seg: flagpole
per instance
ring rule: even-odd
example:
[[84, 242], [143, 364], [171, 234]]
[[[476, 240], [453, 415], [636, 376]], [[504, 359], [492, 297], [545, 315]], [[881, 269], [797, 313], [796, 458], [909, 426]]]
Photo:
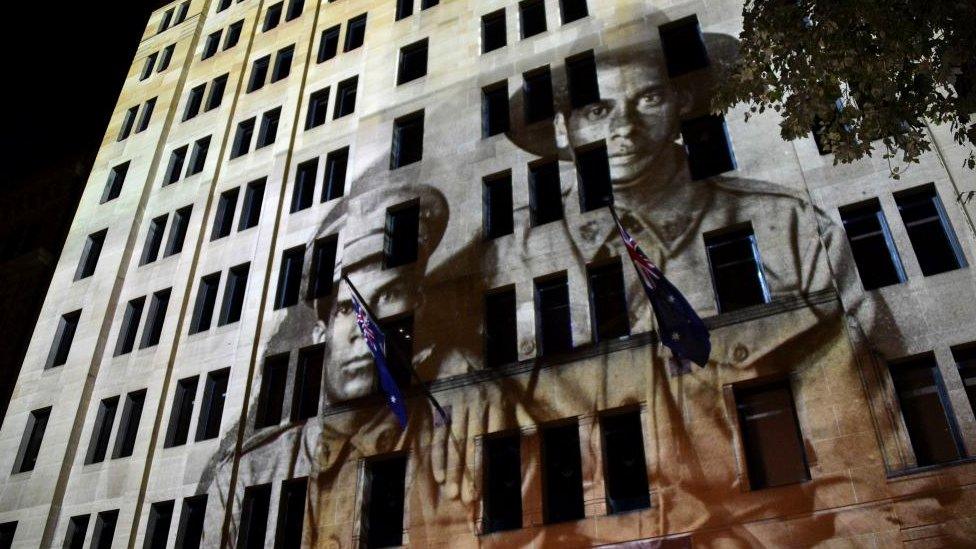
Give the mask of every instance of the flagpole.
[[[430, 391], [426, 383], [422, 380], [412, 364], [412, 360], [404, 356], [402, 351], [397, 345], [387, 346], [387, 348], [392, 347], [400, 362], [406, 366], [412, 377], [425, 395], [430, 401], [437, 411], [445, 424], [451, 423], [445, 411]], [[340, 279], [345, 281], [350, 289], [355, 295], [360, 304], [364, 307], [369, 317], [375, 319], [376, 317], [370, 309], [367, 302], [359, 292], [346, 273], [343, 273]], [[384, 340], [387, 338], [384, 333]]]

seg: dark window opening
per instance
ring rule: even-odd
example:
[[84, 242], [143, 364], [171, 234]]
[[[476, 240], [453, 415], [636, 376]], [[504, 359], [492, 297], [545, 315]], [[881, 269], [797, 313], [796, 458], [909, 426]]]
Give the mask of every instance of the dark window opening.
[[545, 7], [543, 0], [523, 0], [519, 5], [519, 9], [521, 24], [521, 38], [525, 39], [535, 35], [543, 33], [547, 30]]
[[610, 175], [609, 160], [605, 141], [600, 143], [575, 150], [576, 167], [581, 205], [581, 212], [587, 212], [607, 206], [612, 203], [612, 189]]
[[113, 452], [113, 459], [132, 456], [136, 440], [147, 391], [141, 390], [128, 393], [125, 402], [116, 439], [116, 443]]
[[393, 138], [393, 144], [391, 148], [391, 169], [399, 168], [421, 160], [423, 153], [424, 121], [424, 112], [420, 111], [399, 118], [394, 121]]
[[333, 58], [337, 55], [339, 40], [340, 28], [339, 24], [322, 31], [317, 57], [317, 62], [321, 63]]
[[750, 487], [754, 490], [806, 481], [811, 479], [807, 464], [802, 435], [796, 413], [793, 395], [787, 379], [771, 383], [734, 388], [734, 393], [749, 476]]
[[728, 172], [736, 168], [734, 156], [723, 116], [709, 114], [698, 118], [682, 121], [681, 126], [681, 132], [688, 158], [689, 169], [693, 180], [698, 180]]
[[484, 441], [484, 508], [483, 529], [486, 533], [522, 528], [521, 457], [520, 450], [521, 437], [517, 434], [487, 437]]
[[952, 348], [952, 354], [958, 368], [970, 405], [976, 416], [976, 344], [969, 344]]
[[399, 387], [403, 388], [411, 385], [412, 371], [414, 325], [412, 316], [408, 315], [396, 319], [384, 321], [382, 327], [386, 341], [386, 355], [390, 372]]
[[280, 107], [262, 114], [262, 116], [260, 128], [256, 144], [256, 149], [262, 148], [274, 143], [276, 138], [281, 111]]
[[194, 144], [189, 166], [187, 176], [195, 175], [203, 171], [206, 161], [211, 138], [209, 135], [196, 141]]
[[152, 117], [157, 99], [153, 98], [148, 100], [143, 107], [142, 114], [140, 118], [139, 123], [135, 131], [138, 133], [145, 131], [147, 129]]
[[227, 9], [231, 6], [232, 0], [219, 0], [219, 1], [214, 12], [218, 13]]
[[371, 549], [402, 545], [403, 539], [403, 528], [406, 464], [407, 459], [404, 455], [390, 458], [373, 460], [366, 462], [364, 509], [361, 531], [367, 548]]
[[90, 520], [90, 514], [71, 517], [67, 526], [66, 535], [63, 546], [64, 549], [83, 549], [86, 536]]
[[191, 89], [189, 93], [183, 118], [184, 121], [191, 119], [198, 115], [203, 102], [206, 85], [202, 84]]
[[228, 27], [228, 31], [226, 37], [223, 48], [225, 51], [237, 45], [241, 35], [243, 27], [243, 20], [236, 22]]
[[107, 232], [106, 228], [87, 237], [78, 266], [73, 280], [80, 280], [92, 276], [96, 268], [103, 246]]
[[358, 76], [354, 76], [337, 84], [337, 91], [334, 112], [334, 120], [353, 113], [356, 105], [356, 100], [358, 80]]
[[128, 109], [125, 114], [123, 119], [117, 141], [123, 141], [130, 135], [138, 112], [138, 106], [135, 106]]
[[349, 150], [348, 146], [328, 153], [326, 160], [324, 183], [321, 201], [324, 202], [338, 198], [343, 196], [348, 165]]
[[304, 349], [299, 350], [290, 421], [295, 422], [300, 422], [318, 415], [324, 359], [324, 349], [321, 345]]
[[399, 55], [399, 65], [397, 81], [397, 86], [422, 77], [427, 74], [428, 54], [428, 40], [427, 38], [401, 48]]
[[894, 197], [912, 245], [924, 276], [930, 276], [961, 268], [965, 265], [964, 257], [943, 205], [933, 185], [928, 185], [923, 187], [896, 193]]
[[12, 473], [13, 474], [27, 472], [33, 470], [36, 464], [42, 442], [51, 413], [51, 406], [43, 409], [35, 410], [30, 413]]
[[304, 0], [290, 0], [285, 20], [290, 21], [296, 19], [302, 15], [305, 3]]
[[338, 240], [337, 236], [327, 236], [315, 241], [313, 250], [309, 286], [309, 299], [321, 298], [330, 295], [332, 291]]
[[620, 513], [650, 507], [647, 468], [645, 457], [643, 433], [639, 410], [630, 412], [604, 415], [600, 420], [603, 445], [603, 465], [606, 488], [607, 505], [611, 514]]
[[190, 326], [190, 335], [210, 329], [221, 274], [217, 272], [201, 278]]
[[85, 460], [86, 464], [100, 463], [105, 459], [114, 422], [118, 407], [119, 396], [104, 399], [100, 402], [90, 441], [89, 447]]
[[535, 283], [536, 321], [537, 347], [539, 356], [547, 356], [569, 351], [573, 348], [572, 340], [571, 320], [567, 279], [565, 273]]
[[487, 294], [485, 300], [485, 366], [490, 367], [496, 367], [511, 364], [518, 361], [517, 337], [516, 296], [514, 288]]
[[673, 78], [709, 66], [709, 60], [700, 26], [697, 17], [693, 15], [661, 26], [659, 30], [669, 76]]
[[181, 513], [177, 534], [175, 547], [181, 549], [199, 549], [204, 533], [204, 522], [208, 497], [207, 493], [184, 498]]
[[142, 71], [139, 78], [140, 81], [145, 80], [151, 75], [155, 66], [156, 60], [158, 54], [154, 52], [147, 57], [144, 64]]
[[723, 313], [769, 302], [769, 294], [764, 275], [757, 242], [751, 226], [738, 229], [705, 235], [704, 240], [710, 266], [715, 294], [719, 312]]
[[888, 226], [885, 216], [877, 199], [873, 199], [863, 203], [841, 208], [840, 213], [849, 244], [860, 279], [865, 290], [872, 290], [886, 286], [901, 283], [906, 280], [903, 267]]
[[241, 527], [237, 543], [237, 549], [264, 549], [270, 505], [271, 489], [270, 483], [262, 485], [245, 487], [241, 511], [240, 523]]
[[131, 162], [127, 161], [112, 168], [105, 189], [101, 198], [100, 203], [104, 203], [116, 199], [120, 194]]
[[156, 261], [162, 244], [163, 235], [168, 218], [168, 213], [151, 220], [148, 230], [143, 252], [139, 265], [144, 265]]
[[118, 510], [98, 512], [96, 519], [91, 546], [92, 549], [111, 549], [117, 523], [119, 512]]
[[562, 22], [564, 25], [588, 16], [588, 10], [586, 0], [560, 0], [560, 5], [562, 18]]
[[289, 358], [288, 354], [284, 354], [266, 358], [262, 371], [259, 396], [254, 428], [258, 429], [279, 424], [281, 420], [285, 394]]
[[367, 15], [365, 13], [354, 18], [350, 19], [347, 23], [346, 37], [344, 47], [344, 53], [353, 50], [363, 45], [366, 29]]
[[267, 12], [266, 12], [262, 28], [262, 32], [266, 32], [275, 28], [280, 24], [283, 7], [283, 2], [278, 2], [268, 8]]
[[488, 137], [507, 132], [510, 127], [510, 111], [507, 81], [502, 81], [486, 87], [482, 89], [482, 137]]
[[230, 157], [232, 159], [245, 155], [249, 150], [255, 127], [255, 118], [251, 118], [238, 124], [232, 149]]
[[172, 44], [163, 49], [160, 57], [160, 61], [158, 67], [157, 72], [162, 72], [168, 68], [172, 59], [173, 54], [175, 50], [175, 44]]
[[222, 326], [240, 321], [243, 308], [246, 288], [250, 263], [246, 263], [229, 269], [227, 283], [225, 289], [218, 321], [218, 326]]
[[174, 500], [156, 502], [151, 505], [148, 518], [144, 549], [165, 549], [171, 523], [174, 506]]
[[413, 14], [413, 0], [396, 0], [396, 5], [395, 20], [400, 20], [409, 16]]
[[392, 268], [414, 262], [418, 256], [419, 216], [419, 204], [415, 203], [407, 206], [395, 208], [388, 210], [386, 218], [384, 252], [385, 259], [384, 264], [385, 268]]
[[534, 227], [558, 220], [563, 218], [563, 210], [561, 189], [557, 162], [550, 160], [529, 165], [529, 200], [531, 223]]
[[204, 385], [204, 398], [200, 416], [197, 424], [196, 441], [206, 440], [216, 438], [220, 433], [221, 420], [226, 398], [230, 369], [226, 368], [208, 374]]
[[135, 343], [138, 329], [145, 303], [145, 297], [139, 297], [128, 302], [125, 309], [121, 326], [114, 354], [114, 356], [118, 356], [126, 354], [132, 351]]
[[208, 111], [212, 110], [220, 106], [225, 91], [228, 78], [228, 75], [225, 74], [213, 80], [207, 102], [205, 110]]
[[143, 332], [143, 336], [140, 344], [140, 348], [146, 348], [154, 346], [159, 343], [171, 294], [171, 289], [167, 289], [158, 291], [153, 294], [145, 326]]
[[258, 90], [264, 86], [270, 64], [270, 55], [267, 55], [254, 61], [252, 68], [247, 90], [248, 93]]
[[185, 206], [175, 212], [169, 236], [164, 254], [164, 258], [181, 252], [184, 242], [188, 227], [189, 220], [192, 212], [192, 206]]
[[302, 544], [306, 497], [308, 484], [308, 478], [299, 478], [282, 482], [276, 529], [275, 549], [300, 549]]
[[0, 524], [0, 549], [11, 549], [16, 532], [17, 526], [17, 522], [15, 521]]
[[170, 27], [170, 25], [174, 11], [173, 9], [170, 9], [165, 12], [158, 28], [157, 33], [159, 33], [165, 30]]
[[254, 227], [259, 223], [266, 183], [266, 178], [247, 183], [239, 224], [237, 229], [241, 231]]
[[168, 164], [164, 185], [175, 183], [180, 179], [183, 167], [188, 150], [188, 146], [183, 146], [174, 150], [171, 154]]
[[176, 16], [175, 15], [174, 25], [181, 23], [185, 20], [188, 13], [190, 2], [191, 1], [187, 0], [180, 5], [177, 9]]
[[614, 262], [599, 266], [588, 268], [589, 287], [594, 335], [597, 342], [630, 335], [630, 330], [626, 294], [621, 263], [619, 259]]
[[918, 466], [925, 466], [955, 461], [966, 455], [952, 412], [951, 405], [938, 369], [938, 365], [933, 355], [929, 353], [921, 356], [895, 362], [889, 365], [893, 383], [905, 424]]
[[326, 87], [311, 94], [309, 101], [306, 123], [305, 128], [307, 130], [324, 124], [327, 118], [327, 108], [330, 92], [330, 88]]
[[271, 78], [272, 83], [277, 82], [289, 76], [294, 55], [294, 46], [290, 46], [279, 51], [276, 56], [275, 63]]
[[171, 416], [165, 441], [164, 448], [183, 445], [187, 442], [198, 382], [198, 376], [194, 376], [177, 381], [171, 412]]
[[579, 432], [578, 425], [575, 421], [569, 424], [543, 428], [542, 433], [542, 461], [543, 505], [544, 523], [549, 524], [584, 518], [582, 475]]
[[483, 208], [485, 236], [489, 239], [495, 239], [512, 233], [514, 225], [511, 173], [507, 171], [500, 174], [496, 174], [483, 179]]
[[439, 0], [421, 0], [421, 10], [425, 10], [436, 6], [439, 4]]
[[211, 236], [211, 240], [216, 240], [227, 236], [231, 233], [239, 192], [239, 188], [235, 188], [221, 193], [219, 198]]
[[81, 310], [77, 310], [63, 315], [59, 321], [52, 346], [47, 361], [47, 368], [65, 365], [81, 314]]
[[526, 124], [547, 120], [552, 118], [554, 114], [553, 105], [553, 92], [550, 68], [546, 66], [523, 74], [524, 116]]
[[566, 66], [570, 99], [573, 108], [580, 108], [600, 100], [600, 94], [594, 52], [590, 50], [566, 60]]
[[305, 251], [305, 246], [303, 245], [286, 250], [282, 254], [282, 258], [275, 301], [275, 310], [295, 305], [298, 301], [302, 275]]
[[217, 30], [206, 37], [201, 59], [201, 60], [205, 60], [213, 56], [217, 53], [222, 34], [222, 30]]
[[482, 16], [482, 53], [487, 53], [506, 46], [507, 42], [507, 30], [504, 8]]

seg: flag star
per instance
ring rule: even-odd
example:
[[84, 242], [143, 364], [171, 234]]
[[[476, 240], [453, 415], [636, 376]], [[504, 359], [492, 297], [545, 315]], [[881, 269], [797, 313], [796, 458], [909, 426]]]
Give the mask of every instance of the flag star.
[[397, 401], [396, 397], [391, 395], [390, 399], [391, 403], [394, 403], [394, 405]]
[[672, 340], [677, 341], [679, 341], [681, 337], [679, 332], [673, 332], [672, 335]]
[[669, 295], [667, 298], [667, 299], [670, 303], [674, 303], [675, 302], [675, 298], [673, 295]]

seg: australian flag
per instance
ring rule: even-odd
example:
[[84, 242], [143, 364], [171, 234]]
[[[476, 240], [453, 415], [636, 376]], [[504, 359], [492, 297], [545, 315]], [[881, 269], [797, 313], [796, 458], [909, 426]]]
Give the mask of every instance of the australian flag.
[[610, 209], [619, 232], [645, 291], [648, 297], [657, 320], [662, 343], [670, 349], [677, 358], [689, 360], [703, 367], [707, 364], [711, 349], [709, 332], [702, 320], [679, 291], [666, 279], [660, 269], [652, 263], [639, 247], [634, 239], [623, 227], [612, 205]]
[[408, 419], [407, 412], [400, 389], [390, 372], [385, 355], [385, 335], [369, 312], [367, 307], [361, 302], [357, 291], [350, 284], [352, 290], [352, 302], [357, 323], [364, 339], [373, 356], [381, 388], [386, 397], [387, 402], [402, 428], [406, 427]]

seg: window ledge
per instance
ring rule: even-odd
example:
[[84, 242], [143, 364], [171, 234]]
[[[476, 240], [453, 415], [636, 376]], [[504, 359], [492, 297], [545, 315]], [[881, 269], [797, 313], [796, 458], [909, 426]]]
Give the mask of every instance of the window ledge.
[[893, 480], [916, 475], [920, 475], [926, 473], [937, 472], [952, 467], [972, 463], [976, 463], [976, 457], [968, 457], [960, 459], [931, 465], [919, 466], [886, 472], [886, 480]]

